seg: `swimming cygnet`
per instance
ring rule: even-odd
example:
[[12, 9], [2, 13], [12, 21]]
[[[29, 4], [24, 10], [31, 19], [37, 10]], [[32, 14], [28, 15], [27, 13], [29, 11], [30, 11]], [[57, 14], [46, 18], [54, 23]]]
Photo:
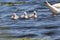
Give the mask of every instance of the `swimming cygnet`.
[[10, 17], [15, 20], [16, 20], [20, 17], [15, 13], [12, 13], [14, 14]]
[[60, 14], [60, 3], [57, 3], [52, 5], [49, 3], [48, 2], [47, 0], [46, 0], [46, 4], [47, 6], [51, 11], [53, 15], [56, 14]]
[[28, 18], [27, 12], [23, 12], [25, 13], [22, 15], [21, 14], [21, 18], [26, 19]]
[[35, 10], [32, 14], [31, 13], [29, 17], [32, 18], [37, 18], [37, 12]]

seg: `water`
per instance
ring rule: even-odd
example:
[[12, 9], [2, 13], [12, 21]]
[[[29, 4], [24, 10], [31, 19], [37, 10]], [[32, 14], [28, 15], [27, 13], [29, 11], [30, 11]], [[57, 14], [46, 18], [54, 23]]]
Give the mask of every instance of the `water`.
[[[52, 17], [51, 16], [52, 12], [51, 14], [50, 10], [46, 7], [45, 3], [44, 5], [45, 0], [41, 1], [43, 0], [0, 0], [0, 2], [13, 2], [26, 1], [29, 3], [27, 4], [22, 4], [14, 6], [12, 6], [0, 5], [0, 37], [4, 37], [5, 38], [5, 37], [14, 38], [29, 37], [31, 37], [36, 38], [37, 36], [37, 38], [42, 37], [48, 36], [52, 38], [49, 39], [57, 40], [58, 39], [59, 40], [60, 38], [60, 16], [59, 15]], [[15, 12], [17, 13], [17, 15], [21, 16], [25, 10], [26, 12], [27, 10], [28, 15], [34, 11], [35, 10], [36, 10], [38, 15], [38, 18], [36, 19], [28, 19], [22, 20], [24, 19], [13, 20], [9, 17]], [[60, 2], [60, 0], [50, 0], [48, 1], [52, 4], [55, 3]], [[1, 39], [4, 40], [5, 40], [5, 39]], [[7, 40], [8, 40], [8, 39], [7, 38]]]

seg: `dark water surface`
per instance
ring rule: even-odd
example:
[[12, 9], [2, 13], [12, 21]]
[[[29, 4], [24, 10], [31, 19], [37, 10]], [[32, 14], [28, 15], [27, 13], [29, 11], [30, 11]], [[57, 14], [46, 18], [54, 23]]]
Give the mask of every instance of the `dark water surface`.
[[[46, 0], [41, 1], [43, 0], [0, 0], [0, 2], [13, 2], [26, 1], [29, 3], [27, 4], [22, 4], [14, 6], [12, 6], [0, 5], [0, 37], [14, 37], [12, 38], [17, 37], [17, 38], [20, 37], [43, 37], [47, 36], [51, 37], [51, 39], [55, 40], [59, 40], [60, 38], [60, 16], [59, 15], [55, 16], [49, 16], [52, 14], [48, 8], [46, 7], [44, 3]], [[14, 12], [18, 13], [16, 14], [20, 16], [22, 15], [24, 11], [27, 11], [28, 15], [34, 11], [35, 10], [36, 10], [38, 15], [38, 18], [36, 19], [29, 19], [25, 20], [27, 19], [24, 20], [20, 19], [16, 20], [12, 20], [10, 17]], [[60, 0], [50, 0], [48, 1], [52, 4], [59, 2], [60, 2]]]

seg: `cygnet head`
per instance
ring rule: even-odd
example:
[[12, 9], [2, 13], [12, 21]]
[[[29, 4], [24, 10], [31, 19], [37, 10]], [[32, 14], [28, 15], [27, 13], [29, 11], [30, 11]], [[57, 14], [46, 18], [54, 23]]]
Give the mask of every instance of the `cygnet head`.
[[24, 15], [27, 15], [27, 12], [25, 10]]
[[38, 14], [36, 13], [38, 12], [34, 11], [34, 15]]
[[17, 15], [15, 14], [17, 13], [13, 13], [13, 16]]

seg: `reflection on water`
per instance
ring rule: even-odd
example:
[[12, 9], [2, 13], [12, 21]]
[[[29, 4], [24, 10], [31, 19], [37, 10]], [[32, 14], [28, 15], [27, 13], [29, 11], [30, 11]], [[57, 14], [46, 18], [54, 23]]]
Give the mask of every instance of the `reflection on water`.
[[52, 40], [51, 37], [48, 36], [48, 37], [36, 38], [26, 38], [28, 37], [22, 38], [0, 38], [0, 40], [49, 40], [47, 39]]
[[[23, 38], [23, 37], [30, 37], [31, 38], [32, 37], [32, 38], [40, 38], [41, 37], [42, 38], [42, 37], [49, 36], [49, 37], [52, 37], [50, 38], [52, 40], [53, 39], [55, 40], [56, 39], [56, 40], [59, 40], [60, 39], [60, 16], [58, 15], [57, 16], [54, 16], [54, 17], [50, 16], [52, 14], [50, 11], [45, 5], [44, 3], [45, 2], [45, 0], [42, 1], [42, 0], [5, 0], [3, 1], [3, 0], [0, 0], [0, 3], [2, 1], [2, 2], [19, 2], [19, 1], [24, 1], [24, 2], [27, 1], [28, 3], [27, 4], [19, 4], [19, 5], [14, 5], [14, 6], [6, 6], [6, 5], [0, 5], [0, 38], [1, 38], [1, 40], [6, 40], [4, 38], [1, 38], [1, 37], [6, 37], [6, 38], [9, 37], [9, 38], [13, 38], [13, 39], [7, 39], [7, 40], [16, 40], [14, 38]], [[18, 16], [21, 16], [25, 10], [28, 13], [29, 16], [35, 10], [37, 11], [37, 14], [38, 14], [38, 18], [35, 19], [25, 19], [24, 20], [20, 18], [18, 20], [13, 20], [11, 19], [11, 16], [14, 12], [16, 12]], [[52, 1], [52, 0], [49, 0], [50, 3], [53, 3], [53, 2], [56, 3], [56, 2], [59, 2], [59, 0], [57, 0], [55, 1], [55, 0]], [[49, 39], [48, 40], [49, 40]]]

